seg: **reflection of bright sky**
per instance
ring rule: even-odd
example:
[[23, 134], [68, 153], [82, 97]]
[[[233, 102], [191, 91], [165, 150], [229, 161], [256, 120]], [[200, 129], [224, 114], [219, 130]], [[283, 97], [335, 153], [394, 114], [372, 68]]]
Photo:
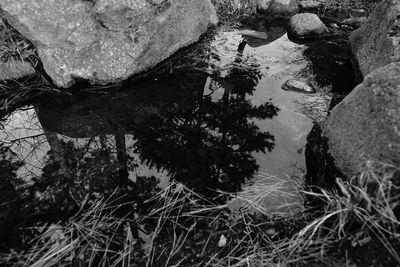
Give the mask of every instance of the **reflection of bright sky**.
[[[306, 143], [306, 138], [313, 125], [313, 121], [299, 110], [299, 103], [315, 102], [322, 103], [325, 111], [330, 100], [316, 94], [312, 96], [282, 90], [281, 86], [285, 81], [294, 77], [306, 67], [308, 62], [303, 55], [305, 46], [290, 42], [286, 33], [279, 38], [268, 44], [256, 47], [246, 46], [243, 52], [243, 58], [259, 64], [262, 77], [257, 86], [254, 94], [250, 96], [250, 101], [255, 105], [260, 105], [268, 101], [280, 108], [277, 118], [255, 121], [262, 131], [269, 131], [275, 138], [275, 148], [270, 153], [252, 153], [260, 167], [259, 172], [250, 184], [263, 184], [267, 187], [278, 184], [281, 189], [280, 194], [273, 194], [266, 196], [264, 200], [267, 204], [270, 212], [279, 212], [279, 206], [283, 203], [296, 201], [296, 194], [292, 195], [296, 190], [297, 185], [290, 183], [290, 177], [302, 175], [306, 169], [304, 152]], [[220, 61], [214, 64], [230, 65], [236, 55], [238, 46], [242, 40], [242, 36], [237, 31], [224, 33], [216, 39], [216, 44], [214, 48], [220, 56]], [[214, 101], [221, 99], [223, 95], [223, 88], [211, 92], [208, 85], [204, 94], [211, 94]], [[249, 195], [239, 193], [239, 197], [245, 198]], [[213, 80], [208, 80], [207, 84], [213, 84]], [[252, 190], [250, 185], [247, 190]]]
[[22, 110], [19, 110], [11, 114], [5, 121], [1, 123], [4, 127], [2, 131], [0, 131], [0, 138], [6, 145], [10, 145], [12, 150], [18, 155], [19, 160], [23, 160], [25, 163], [23, 167], [18, 170], [18, 176], [29, 180], [29, 176], [40, 176], [42, 172], [41, 170], [44, 165], [44, 157], [50, 148], [47, 142], [33, 107], [29, 107]]
[[[306, 137], [312, 126], [312, 120], [299, 110], [299, 103], [305, 102], [310, 100], [319, 101], [322, 97], [306, 95], [293, 92], [288, 92], [281, 89], [282, 84], [287, 80], [292, 78], [303, 69], [307, 66], [307, 60], [303, 57], [303, 52], [306, 47], [292, 42], [288, 38], [286, 33], [274, 41], [265, 45], [254, 47], [247, 45], [243, 52], [244, 62], [254, 62], [260, 65], [262, 78], [258, 83], [254, 92], [249, 98], [254, 105], [260, 105], [270, 101], [281, 110], [276, 118], [256, 122], [262, 131], [270, 131], [275, 137], [276, 141], [276, 145], [273, 151], [269, 153], [254, 153], [260, 166], [260, 172], [266, 173], [280, 177], [285, 180], [289, 177], [297, 173], [300, 169], [305, 170], [304, 149], [306, 141]], [[223, 33], [217, 37], [213, 47], [221, 60], [214, 63], [227, 66], [232, 63], [232, 59], [237, 53], [238, 44], [242, 41], [242, 35], [235, 31]], [[222, 88], [213, 92], [209, 90], [209, 85], [205, 89], [205, 94], [211, 94], [214, 101], [221, 99], [224, 92]], [[213, 84], [213, 80], [208, 79], [207, 84]], [[326, 106], [327, 101], [322, 99]]]

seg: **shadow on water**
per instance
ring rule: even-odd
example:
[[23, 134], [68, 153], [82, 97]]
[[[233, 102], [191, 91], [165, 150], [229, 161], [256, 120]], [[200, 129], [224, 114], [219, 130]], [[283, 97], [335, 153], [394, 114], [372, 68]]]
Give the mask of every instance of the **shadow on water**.
[[304, 71], [310, 75], [310, 73], [314, 74], [316, 81], [320, 87], [329, 87], [330, 91], [333, 95], [329, 109], [331, 109], [343, 99], [356, 85], [356, 79], [351, 60], [351, 51], [347, 40], [339, 38], [335, 40], [324, 40], [313, 43], [304, 51], [304, 56], [310, 61], [310, 65]]
[[[109, 89], [104, 88], [90, 93], [86, 90], [63, 96], [49, 95], [28, 106], [21, 107], [3, 117], [1, 124], [0, 163], [0, 223], [1, 251], [18, 245], [18, 226], [33, 225], [38, 222], [56, 222], [67, 219], [86, 203], [118, 193], [136, 204], [132, 210], [137, 215], [147, 214], [146, 200], [174, 180], [182, 183], [194, 191], [220, 203], [227, 199], [216, 198], [221, 190], [236, 193], [253, 183], [266, 184], [276, 183], [277, 179], [285, 182], [283, 191], [296, 192], [289, 179], [305, 166], [304, 155], [305, 138], [314, 121], [299, 110], [298, 102], [326, 101], [321, 95], [304, 95], [282, 90], [281, 86], [288, 79], [304, 74], [322, 87], [329, 86], [334, 90], [344, 87], [339, 76], [347, 71], [347, 67], [340, 64], [334, 69], [324, 64], [325, 56], [335, 63], [335, 46], [325, 54], [320, 54], [318, 43], [305, 46], [290, 42], [283, 27], [272, 24], [258, 26], [249, 30], [232, 30], [218, 33], [192, 48], [184, 51], [146, 74]], [[270, 196], [263, 200], [265, 205], [278, 209], [283, 202], [298, 202], [298, 195], [294, 192], [291, 197]], [[267, 181], [256, 179], [262, 173], [269, 173]]]

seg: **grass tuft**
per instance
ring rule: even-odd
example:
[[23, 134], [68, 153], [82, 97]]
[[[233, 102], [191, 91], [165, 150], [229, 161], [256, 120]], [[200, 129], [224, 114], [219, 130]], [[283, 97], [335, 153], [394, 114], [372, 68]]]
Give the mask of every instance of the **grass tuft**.
[[[244, 192], [242, 199], [248, 204], [234, 211], [226, 204], [218, 204], [218, 200], [205, 198], [181, 184], [173, 182], [146, 202], [152, 207], [144, 216], [134, 220], [114, 216], [112, 211], [118, 208], [108, 200], [102, 199], [76, 215], [65, 223], [52, 224], [42, 229], [35, 229], [40, 233], [28, 249], [2, 256], [2, 262], [9, 265], [28, 266], [66, 266], [70, 264], [83, 264], [75, 266], [272, 266], [348, 266], [359, 262], [361, 257], [368, 257], [368, 248], [376, 250], [374, 256], [381, 254], [390, 259], [389, 267], [400, 263], [400, 258], [398, 254], [400, 232], [399, 211], [399, 186], [396, 182], [399, 170], [390, 165], [367, 162], [362, 173], [346, 182], [338, 178], [336, 190], [319, 189], [312, 191], [301, 191], [305, 199], [312, 199], [314, 203], [320, 203], [301, 212], [272, 215], [257, 207], [262, 203], [261, 199], [277, 190], [282, 191], [279, 186], [252, 186]], [[144, 245], [135, 236], [132, 229], [139, 229], [139, 232], [147, 234]], [[233, 197], [225, 193], [220, 199]], [[356, 250], [361, 248], [361, 255]]]
[[[148, 266], [159, 266], [154, 263], [165, 262], [179, 266], [307, 266], [311, 264], [324, 264], [328, 266], [342, 266], [358, 260], [356, 255], [351, 254], [352, 249], [378, 243], [382, 249], [379, 253], [388, 254], [394, 263], [400, 264], [400, 259], [397, 251], [399, 243], [393, 240], [399, 239], [400, 222], [394, 211], [399, 207], [399, 187], [392, 182], [397, 169], [389, 165], [367, 162], [363, 173], [347, 182], [337, 178], [337, 190], [301, 191], [305, 198], [317, 199], [320, 204], [319, 208], [311, 208], [302, 213], [289, 213], [272, 216], [260, 208], [262, 199], [275, 190], [281, 191], [278, 186], [260, 188], [256, 186], [251, 186], [243, 196], [249, 202], [236, 212], [229, 211], [226, 205], [216, 206], [180, 185], [175, 185], [157, 197], [160, 206], [151, 215], [158, 218], [157, 229], [153, 236], [151, 250]], [[183, 249], [187, 247], [193, 247], [193, 240], [196, 236], [203, 241], [202, 246], [196, 250], [204, 252], [195, 259]], [[174, 238], [171, 246], [166, 246], [166, 240], [164, 235], [168, 230]], [[221, 247], [217, 244], [224, 238], [228, 242]], [[169, 256], [163, 259], [163, 254]], [[209, 229], [203, 230], [206, 225]]]
[[325, 1], [324, 2], [324, 11], [331, 9], [348, 10], [363, 10], [366, 12], [365, 15], [369, 15], [381, 1], [379, 0], [327, 0]]
[[222, 23], [237, 22], [241, 18], [255, 13], [256, 9], [255, 5], [254, 0], [212, 0], [213, 5], [214, 5], [220, 20]]
[[14, 60], [21, 61], [27, 61], [31, 63], [35, 66], [36, 51], [32, 44], [25, 39], [22, 35], [10, 26], [5, 20], [0, 18], [0, 61], [5, 62]]
[[[112, 196], [108, 199], [98, 199], [66, 222], [60, 222], [38, 227], [33, 227], [26, 229], [36, 233], [37, 237], [30, 242], [28, 249], [20, 251], [12, 251], [7, 255], [1, 255], [0, 262], [3, 266], [29, 266], [33, 267], [52, 266], [86, 266], [132, 266], [130, 263], [140, 252], [138, 240], [133, 238], [133, 234], [128, 219], [114, 216], [113, 211], [121, 207], [121, 204], [115, 205], [115, 200], [111, 200]], [[133, 203], [125, 203], [122, 205], [129, 205]]]

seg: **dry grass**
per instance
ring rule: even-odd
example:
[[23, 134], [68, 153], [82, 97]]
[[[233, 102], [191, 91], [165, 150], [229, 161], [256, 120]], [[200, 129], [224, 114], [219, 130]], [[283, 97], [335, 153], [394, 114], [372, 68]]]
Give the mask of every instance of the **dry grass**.
[[[173, 183], [146, 202], [154, 204], [152, 209], [148, 214], [131, 223], [137, 227], [150, 232], [148, 240], [147, 253], [142, 264], [148, 266], [304, 266], [323, 264], [327, 266], [345, 266], [353, 263], [350, 255], [337, 252], [342, 243], [350, 243], [354, 246], [361, 246], [377, 240], [396, 262], [400, 263], [400, 257], [390, 241], [400, 238], [400, 223], [394, 212], [399, 205], [399, 187], [392, 182], [396, 169], [389, 165], [366, 162], [364, 173], [346, 182], [337, 178], [337, 191], [329, 191], [321, 189], [317, 192], [299, 191], [306, 198], [316, 199], [323, 205], [298, 213], [289, 213], [272, 216], [259, 207], [263, 198], [278, 191], [286, 192], [280, 185], [252, 186], [244, 194], [242, 208], [235, 211], [230, 210], [227, 204], [216, 205], [214, 201], [201, 196], [179, 183]], [[81, 212], [67, 223], [47, 227], [32, 244], [32, 248], [18, 253], [13, 252], [2, 259], [20, 266], [65, 266], [77, 259], [86, 266], [137, 266], [137, 254], [140, 247], [134, 245], [138, 240], [134, 239], [126, 220], [105, 214], [116, 208], [106, 200], [94, 203], [87, 211]], [[222, 196], [229, 198], [228, 193]]]
[[[392, 166], [367, 162], [363, 173], [347, 182], [337, 179], [337, 186], [340, 192], [320, 189], [319, 193], [308, 191], [301, 191], [305, 197], [317, 199], [323, 203], [321, 209], [283, 215], [271, 217], [259, 207], [264, 197], [281, 190], [279, 184], [260, 188], [256, 186], [250, 187], [247, 193], [250, 197], [242, 197], [247, 203], [235, 213], [226, 210], [226, 205], [216, 206], [206, 201], [193, 201], [203, 199], [181, 185], [175, 185], [157, 197], [160, 206], [152, 215], [158, 218], [157, 229], [154, 234], [148, 266], [160, 266], [153, 264], [163, 258], [159, 255], [166, 252], [168, 264], [179, 266], [307, 266], [313, 263], [318, 264], [330, 262], [334, 265], [347, 265], [352, 261], [337, 253], [338, 247], [347, 242], [354, 246], [361, 246], [378, 240], [395, 261], [400, 263], [399, 254], [389, 241], [400, 237], [400, 222], [393, 212], [399, 204], [398, 186], [394, 185], [392, 180], [395, 170]], [[202, 237], [207, 241], [201, 249], [209, 254], [190, 265], [181, 256], [182, 248], [190, 244], [189, 240], [198, 233], [202, 220], [213, 230]], [[174, 239], [171, 246], [162, 247], [167, 250], [162, 251], [156, 246], [161, 244], [157, 240], [167, 228], [172, 226]], [[226, 243], [219, 247], [216, 243], [226, 239]], [[188, 226], [183, 218], [192, 219]], [[253, 216], [248, 210], [257, 212]], [[176, 256], [182, 260], [177, 262]], [[219, 225], [218, 229], [213, 227]]]
[[53, 86], [43, 77], [34, 76], [36, 77], [27, 77], [23, 79], [9, 81], [5, 83], [0, 84], [0, 115], [10, 112], [17, 107], [26, 103], [32, 102], [33, 99], [45, 94], [47, 95], [52, 94], [62, 95], [68, 93]]
[[[353, 245], [362, 245], [372, 241], [371, 237], [376, 237], [396, 261], [400, 264], [400, 258], [396, 250], [393, 248], [389, 239], [398, 239], [400, 236], [400, 222], [393, 211], [399, 206], [400, 199], [399, 190], [399, 186], [395, 185], [393, 179], [396, 169], [390, 165], [367, 162], [363, 173], [359, 176], [353, 177], [350, 181], [336, 180], [339, 192], [331, 192], [321, 189], [321, 193], [303, 192], [306, 194], [319, 199], [325, 203], [324, 208], [325, 210], [323, 214], [312, 221], [292, 238], [292, 244], [286, 249], [295, 254], [302, 254], [310, 250], [312, 251], [318, 248], [319, 253], [322, 257], [329, 252], [328, 246], [334, 247], [338, 240], [350, 240]], [[324, 241], [318, 245], [319, 240]]]
[[[93, 203], [90, 207], [86, 208], [84, 212], [80, 212], [66, 223], [52, 224], [45, 226], [37, 227], [33, 227], [29, 230], [39, 232], [38, 237], [30, 242], [30, 248], [24, 251], [13, 251], [7, 255], [2, 255], [0, 259], [1, 266], [28, 266], [32, 267], [55, 266], [98, 266], [131, 266], [130, 262], [137, 252], [137, 240], [134, 239], [128, 221], [123, 218], [113, 216], [113, 211], [119, 208], [122, 205], [116, 205], [109, 199], [99, 199]], [[132, 203], [126, 203], [123, 205], [128, 205]]]
[[[61, 93], [61, 91], [55, 88], [51, 84], [42, 74], [34, 75], [29, 75], [25, 76], [25, 74], [29, 74], [34, 72], [33, 68], [40, 69], [36, 50], [33, 45], [24, 38], [6, 22], [0, 18], [0, 64], [3, 69], [0, 72], [0, 77], [8, 77], [7, 81], [0, 83], [0, 114], [7, 111], [14, 106], [18, 105], [44, 93]], [[25, 78], [20, 79], [23, 75]]]
[[36, 56], [36, 51], [32, 44], [30, 43], [24, 38], [15, 30], [7, 23], [2, 19], [0, 17], [0, 61], [5, 62], [12, 60], [28, 61], [34, 65], [36, 64], [34, 59]]
[[[236, 195], [231, 202], [232, 203], [238, 202], [242, 212], [256, 212], [265, 216], [286, 217], [293, 217], [297, 216], [299, 212], [302, 212], [305, 200], [299, 190], [304, 187], [304, 179], [297, 177], [288, 177], [287, 181], [275, 176], [264, 173], [259, 173], [260, 180], [258, 180], [255, 184], [248, 186], [241, 192]], [[229, 208], [234, 209], [234, 206]]]
[[220, 21], [224, 23], [231, 22], [238, 22], [238, 18], [253, 14], [254, 14], [256, 10], [254, 0], [212, 0], [218, 15]]
[[323, 13], [330, 9], [349, 10], [353, 9], [354, 10], [360, 10], [362, 9], [366, 11], [365, 15], [369, 15], [381, 1], [382, 0], [328, 0], [324, 1]]
[[[217, 206], [210, 201], [181, 184], [173, 182], [171, 185], [161, 191], [153, 198], [148, 202], [154, 202], [154, 206], [151, 212], [139, 221], [139, 224], [149, 220], [154, 220], [156, 223], [151, 239], [146, 266], [158, 266], [161, 257], [164, 260], [162, 266], [171, 266], [173, 261], [176, 267], [186, 260], [180, 257], [182, 248], [189, 239], [189, 236], [193, 235], [197, 229], [199, 223], [204, 220], [208, 222], [208, 217], [212, 214], [216, 215], [215, 221], [222, 219], [217, 217], [226, 206]], [[163, 244], [160, 248], [158, 239], [165, 237], [164, 234], [170, 230], [171, 234], [168, 244]]]

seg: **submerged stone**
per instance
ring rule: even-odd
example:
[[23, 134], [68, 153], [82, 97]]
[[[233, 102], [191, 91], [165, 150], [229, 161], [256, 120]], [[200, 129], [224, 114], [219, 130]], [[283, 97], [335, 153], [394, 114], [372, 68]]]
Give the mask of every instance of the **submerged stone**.
[[306, 38], [318, 36], [323, 34], [327, 32], [328, 30], [324, 23], [321, 21], [317, 15], [310, 13], [302, 13], [293, 16], [289, 22], [289, 26], [288, 30], [293, 37], [300, 38]]
[[23, 61], [12, 60], [10, 61], [4, 62], [0, 62], [0, 81], [12, 80], [16, 80], [27, 76], [31, 76], [35, 74], [35, 70], [31, 64], [27, 62]]
[[352, 50], [355, 58], [358, 62], [359, 67], [363, 76], [366, 76], [374, 70], [392, 62], [400, 61], [400, 0], [385, 0], [379, 5], [369, 17], [366, 23], [360, 28], [352, 33], [350, 38]]
[[95, 4], [82, 0], [68, 1], [46, 0], [0, 0], [0, 8], [8, 22], [35, 45], [46, 72], [53, 80], [55, 84], [61, 87], [69, 87], [79, 79], [88, 80], [94, 84], [112, 83], [127, 78], [132, 75], [146, 70], [154, 66], [174, 53], [179, 49], [197, 41], [209, 26], [217, 22], [216, 13], [213, 6], [209, 0], [203, 0], [149, 1], [145, 0], [127, 1], [98, 0]]
[[315, 90], [312, 86], [306, 82], [293, 79], [289, 79], [283, 84], [281, 88], [286, 91], [291, 91], [303, 93], [315, 93]]

